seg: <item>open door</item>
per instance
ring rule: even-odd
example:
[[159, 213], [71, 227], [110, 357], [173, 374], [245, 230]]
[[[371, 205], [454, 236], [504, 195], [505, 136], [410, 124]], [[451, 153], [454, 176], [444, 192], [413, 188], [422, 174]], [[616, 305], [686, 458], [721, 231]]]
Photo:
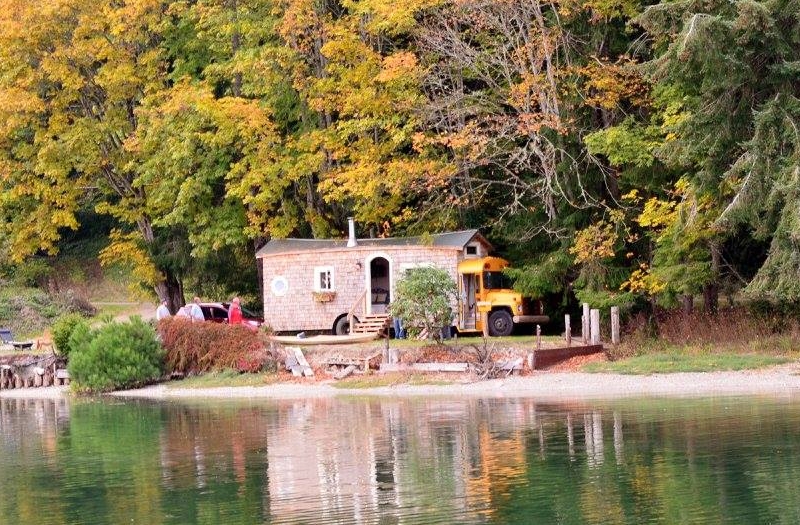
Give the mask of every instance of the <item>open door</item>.
[[387, 259], [379, 256], [372, 259], [369, 264], [369, 273], [367, 280], [369, 287], [367, 291], [367, 300], [368, 310], [370, 314], [385, 314], [391, 301], [390, 263]]
[[467, 331], [476, 330], [478, 315], [476, 301], [476, 296], [479, 284], [479, 276], [474, 274], [462, 274], [459, 280], [460, 316], [459, 329]]

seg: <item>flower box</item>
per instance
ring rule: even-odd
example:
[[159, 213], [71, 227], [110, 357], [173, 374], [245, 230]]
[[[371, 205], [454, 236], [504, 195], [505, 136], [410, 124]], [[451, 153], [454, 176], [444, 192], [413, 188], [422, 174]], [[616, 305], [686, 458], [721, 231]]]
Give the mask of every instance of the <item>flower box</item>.
[[333, 291], [315, 291], [311, 293], [315, 302], [326, 303], [324, 302], [329, 302], [333, 301], [337, 293]]

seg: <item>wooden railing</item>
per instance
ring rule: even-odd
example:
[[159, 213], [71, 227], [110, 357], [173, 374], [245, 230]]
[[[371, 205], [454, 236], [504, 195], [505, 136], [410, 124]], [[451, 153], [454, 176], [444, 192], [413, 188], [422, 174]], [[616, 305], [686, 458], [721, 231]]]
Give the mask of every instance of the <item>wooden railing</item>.
[[366, 304], [365, 302], [367, 290], [366, 289], [361, 293], [348, 312], [348, 321], [349, 333], [353, 334], [354, 324], [353, 320], [355, 312], [358, 307], [360, 302], [364, 313], [366, 310]]

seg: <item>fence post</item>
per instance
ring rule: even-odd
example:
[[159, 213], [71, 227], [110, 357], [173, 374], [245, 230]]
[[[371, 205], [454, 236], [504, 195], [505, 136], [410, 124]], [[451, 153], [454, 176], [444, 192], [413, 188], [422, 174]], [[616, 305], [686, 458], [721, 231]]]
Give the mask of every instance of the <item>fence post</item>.
[[612, 344], [616, 345], [620, 343], [620, 329], [619, 306], [611, 306], [611, 332]]
[[589, 344], [590, 338], [590, 308], [588, 303], [583, 303], [582, 307], [583, 311], [582, 320], [582, 337], [584, 345]]
[[570, 316], [569, 314], [565, 314], [565, 338], [567, 347], [571, 347], [571, 321]]
[[536, 328], [537, 346], [537, 350], [541, 350], [541, 327], [537, 323]]
[[599, 309], [591, 309], [590, 313], [591, 321], [591, 344], [594, 345], [600, 344], [600, 314]]

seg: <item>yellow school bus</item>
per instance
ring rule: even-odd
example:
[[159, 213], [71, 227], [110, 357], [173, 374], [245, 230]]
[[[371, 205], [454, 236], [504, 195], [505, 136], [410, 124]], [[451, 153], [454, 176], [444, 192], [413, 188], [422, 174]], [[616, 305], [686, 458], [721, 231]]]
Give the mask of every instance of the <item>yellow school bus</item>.
[[488, 329], [489, 335], [496, 336], [510, 335], [515, 325], [530, 323], [547, 323], [550, 317], [544, 315], [541, 301], [525, 297], [512, 289], [509, 279], [502, 271], [510, 265], [507, 260], [497, 257], [485, 257], [464, 260], [458, 264], [458, 332], [483, 332], [483, 313], [487, 313]]

